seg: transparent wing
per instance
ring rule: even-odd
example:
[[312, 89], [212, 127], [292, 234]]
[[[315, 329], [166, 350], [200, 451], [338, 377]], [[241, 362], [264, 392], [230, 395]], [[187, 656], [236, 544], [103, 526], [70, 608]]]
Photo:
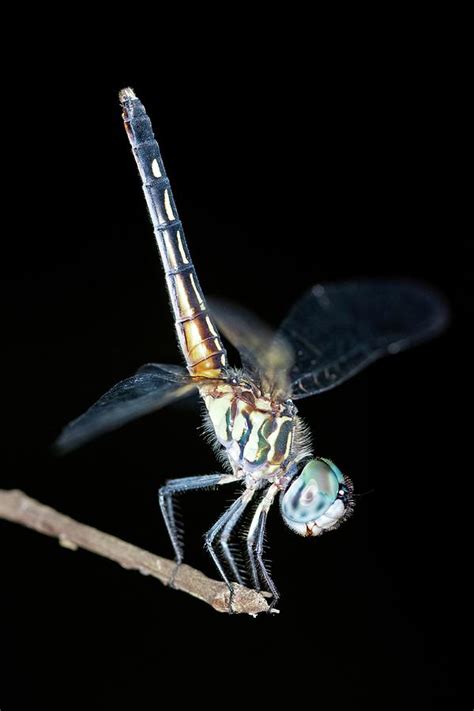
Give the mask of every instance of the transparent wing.
[[187, 370], [181, 366], [173, 364], [166, 364], [146, 363], [137, 370], [137, 374], [144, 373], [151, 373], [156, 375], [167, 381], [183, 384], [190, 383], [190, 376]]
[[251, 312], [233, 303], [222, 299], [208, 299], [210, 310], [220, 331], [239, 352], [243, 366], [265, 391], [275, 394], [290, 394], [290, 384], [288, 373], [294, 361], [293, 351], [283, 334], [278, 334]]
[[55, 449], [60, 453], [66, 453], [103, 434], [118, 428], [131, 421], [151, 412], [159, 409], [174, 401], [191, 393], [196, 387], [184, 370], [174, 366], [163, 366], [154, 364], [145, 365], [133, 376], [118, 383], [82, 415], [67, 425], [55, 443]]
[[297, 399], [327, 390], [343, 382], [383, 355], [395, 353], [430, 338], [443, 329], [448, 319], [448, 310], [443, 300], [435, 291], [419, 283], [407, 281], [354, 281], [339, 284], [317, 285], [296, 303], [280, 327], [280, 331], [289, 341], [295, 350], [296, 360], [291, 369], [292, 396]]

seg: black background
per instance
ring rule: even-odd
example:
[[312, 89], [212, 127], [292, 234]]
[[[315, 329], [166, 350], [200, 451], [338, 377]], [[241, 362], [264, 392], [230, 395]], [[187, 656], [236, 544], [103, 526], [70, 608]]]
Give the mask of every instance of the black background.
[[[382, 61], [361, 51], [339, 63], [336, 49], [323, 63], [309, 53], [290, 64], [278, 52], [245, 62], [245, 39], [224, 55], [225, 41], [205, 56], [195, 50], [180, 64], [167, 45], [132, 65], [124, 60], [123, 41], [106, 60], [69, 66], [65, 47], [18, 78], [9, 93], [4, 140], [13, 157], [4, 171], [12, 188], [3, 234], [4, 373], [3, 488], [16, 487], [67, 514], [159, 554], [172, 555], [157, 505], [157, 490], [166, 478], [216, 471], [215, 457], [200, 433], [199, 409], [182, 405], [160, 412], [59, 460], [48, 450], [63, 425], [145, 361], [179, 362], [160, 265], [135, 166], [122, 127], [116, 92], [131, 83], [151, 115], [203, 289], [245, 304], [276, 326], [298, 295], [317, 281], [373, 276], [407, 276], [426, 280], [444, 292], [453, 310], [453, 326], [437, 340], [379, 363], [333, 392], [302, 402], [300, 410], [313, 431], [317, 454], [330, 457], [353, 479], [358, 497], [354, 517], [336, 532], [317, 540], [303, 540], [286, 529], [275, 509], [269, 528], [272, 569], [281, 593], [280, 615], [254, 618], [220, 615], [196, 600], [85, 552], [64, 550], [53, 540], [2, 522], [2, 710], [71, 708], [156, 708], [164, 686], [181, 705], [188, 685], [193, 703], [247, 703], [281, 688], [293, 695], [295, 705], [331, 704], [331, 708], [463, 708], [458, 628], [464, 621], [459, 533], [462, 462], [449, 433], [456, 412], [450, 400], [459, 305], [465, 303], [473, 264], [459, 228], [453, 182], [452, 88], [441, 57], [399, 53]], [[230, 491], [190, 495], [183, 500], [189, 561], [214, 576], [203, 550], [203, 534], [229, 501]], [[216, 679], [227, 687], [220, 697]]]

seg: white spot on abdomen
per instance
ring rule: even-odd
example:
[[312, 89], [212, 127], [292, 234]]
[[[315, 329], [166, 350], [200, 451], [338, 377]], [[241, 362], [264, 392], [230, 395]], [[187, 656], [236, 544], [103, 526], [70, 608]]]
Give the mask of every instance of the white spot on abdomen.
[[164, 195], [164, 203], [166, 214], [169, 220], [174, 220], [175, 216], [173, 212], [170, 199], [169, 190], [165, 188]]
[[204, 307], [203, 297], [197, 287], [194, 278], [194, 276], [191, 272], [190, 277], [190, 281], [193, 288], [200, 307], [202, 310]]
[[162, 176], [158, 162], [156, 158], [152, 160], [152, 164], [151, 166], [153, 175], [158, 178]]
[[188, 264], [189, 263], [185, 253], [181, 238], [180, 231], [178, 230], [176, 235], [177, 237], [178, 248], [180, 252], [180, 254], [184, 264]]
[[176, 258], [170, 238], [169, 234], [166, 231], [164, 234], [164, 241], [167, 259], [172, 270], [177, 268], [177, 262]]

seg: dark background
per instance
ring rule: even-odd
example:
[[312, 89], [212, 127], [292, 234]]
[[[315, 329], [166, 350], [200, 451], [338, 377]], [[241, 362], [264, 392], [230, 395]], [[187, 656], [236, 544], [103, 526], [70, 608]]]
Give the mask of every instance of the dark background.
[[[246, 704], [282, 688], [300, 705], [331, 703], [331, 708], [462, 708], [463, 671], [458, 631], [465, 618], [462, 575], [467, 563], [459, 553], [463, 463], [450, 432], [456, 412], [451, 400], [457, 325], [470, 288], [472, 246], [463, 241], [454, 194], [452, 88], [441, 57], [405, 58], [401, 49], [392, 60], [357, 53], [338, 65], [336, 52], [323, 62], [289, 64], [276, 54], [244, 63], [245, 41], [238, 55], [192, 52], [182, 66], [161, 50], [135, 66], [112, 57], [98, 63], [62, 67], [63, 50], [22, 75], [10, 91], [5, 133], [5, 175], [12, 188], [3, 231], [3, 399], [4, 405], [2, 487], [17, 487], [66, 514], [159, 554], [172, 555], [157, 505], [157, 489], [167, 478], [216, 471], [216, 460], [200, 433], [199, 409], [182, 405], [159, 412], [60, 460], [48, 452], [61, 427], [144, 362], [179, 362], [160, 265], [137, 174], [122, 127], [116, 92], [132, 84], [151, 115], [204, 291], [248, 305], [275, 326], [298, 295], [317, 281], [370, 276], [409, 276], [438, 286], [453, 307], [453, 326], [437, 340], [378, 363], [337, 390], [302, 402], [300, 410], [313, 432], [317, 454], [330, 457], [353, 479], [358, 497], [354, 516], [339, 530], [318, 540], [303, 540], [285, 528], [275, 507], [269, 528], [273, 574], [282, 594], [280, 615], [251, 618], [220, 615], [196, 600], [86, 552], [71, 552], [39, 534], [2, 522], [2, 678], [1, 710], [69, 708], [156, 708], [163, 685], [171, 691], [170, 705], [182, 704], [188, 683], [193, 703]], [[190, 494], [183, 500], [189, 562], [215, 575], [203, 549], [203, 534], [229, 501], [230, 492]], [[221, 697], [215, 679], [227, 687]]]

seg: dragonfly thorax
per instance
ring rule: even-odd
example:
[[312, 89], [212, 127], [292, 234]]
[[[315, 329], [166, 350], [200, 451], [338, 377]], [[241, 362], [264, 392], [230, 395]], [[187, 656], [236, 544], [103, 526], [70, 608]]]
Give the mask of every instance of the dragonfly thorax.
[[212, 428], [218, 441], [225, 449], [233, 470], [257, 479], [268, 478], [278, 475], [285, 470], [293, 455], [297, 419], [296, 414], [297, 410], [291, 400], [283, 402], [262, 395], [249, 385], [244, 384], [220, 383], [202, 387], [201, 391]]

